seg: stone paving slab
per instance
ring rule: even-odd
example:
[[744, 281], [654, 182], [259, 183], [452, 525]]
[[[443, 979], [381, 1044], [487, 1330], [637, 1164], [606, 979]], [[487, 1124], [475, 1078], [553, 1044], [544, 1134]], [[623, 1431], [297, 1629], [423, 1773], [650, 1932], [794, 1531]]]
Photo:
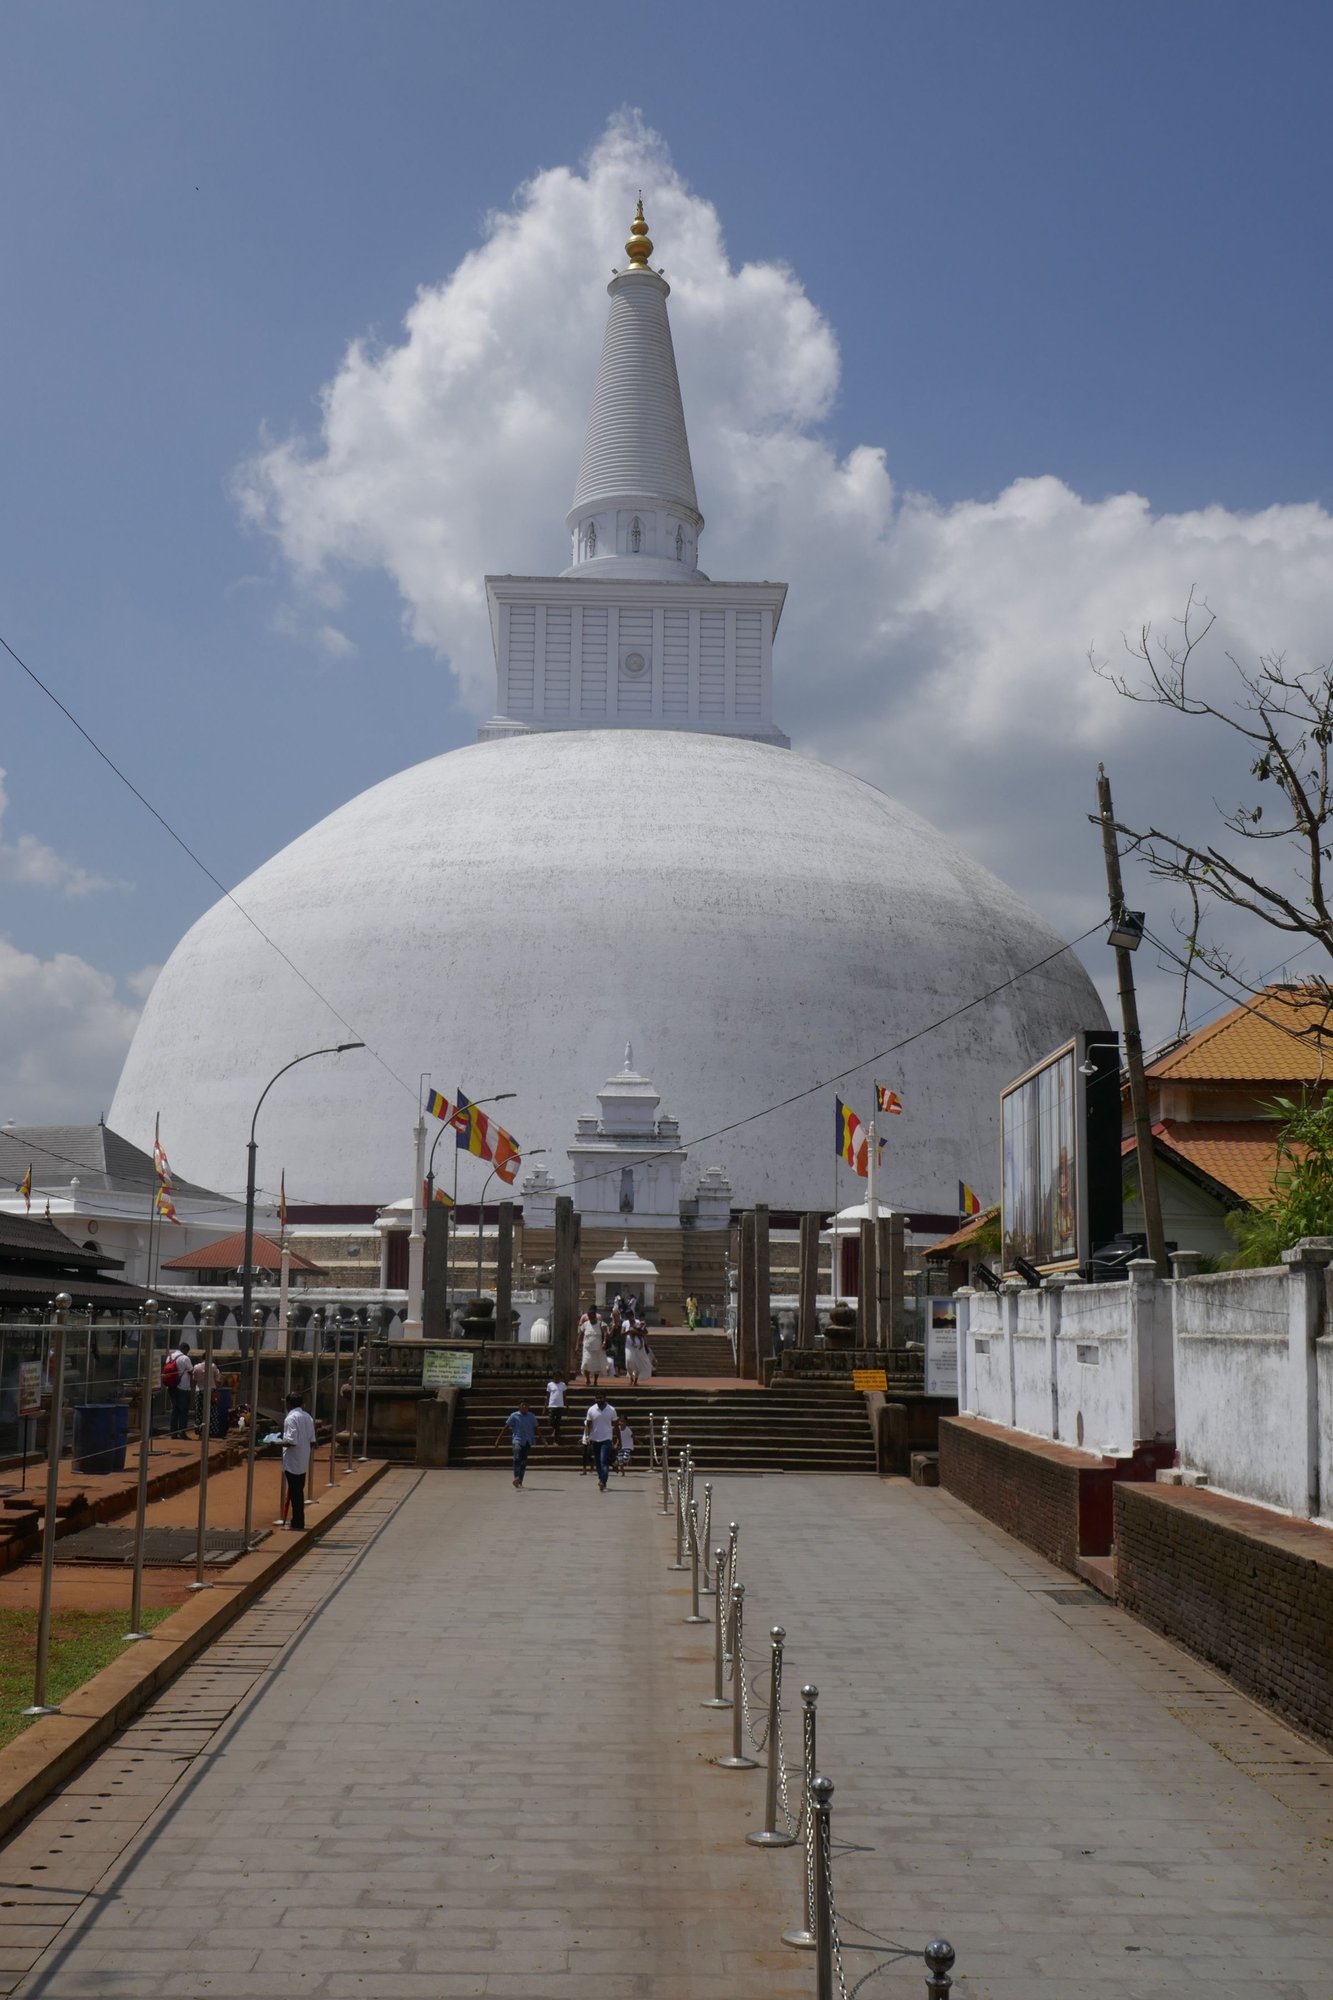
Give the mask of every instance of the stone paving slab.
[[[642, 1476], [598, 1496], [593, 1482], [544, 1471], [516, 1495], [503, 1475], [397, 1472], [382, 1484], [373, 1538], [330, 1550], [327, 1573], [296, 1571], [190, 1670], [188, 1694], [216, 1717], [222, 1684], [253, 1677], [253, 1690], [190, 1763], [153, 1747], [154, 1714], [100, 1758], [101, 1785], [66, 1790], [0, 1861], [0, 1989], [51, 2000], [126, 1995], [383, 2000], [561, 2000], [592, 1991], [630, 2000], [780, 2000], [814, 1993], [813, 1963], [777, 1942], [800, 1908], [801, 1852], [747, 1849], [742, 1836], [761, 1823], [762, 1774], [718, 1770], [731, 1721], [698, 1706], [711, 1682], [711, 1633], [684, 1625], [689, 1579], [667, 1572], [672, 1530]], [[1067, 2000], [1068, 1994], [1180, 2000], [1333, 2000], [1333, 1763], [1199, 1664], [1100, 1599], [1072, 1599], [1067, 1578], [935, 1489], [814, 1477], [717, 1477], [712, 1521], [740, 1520], [752, 1674], [762, 1672], [770, 1623], [788, 1628], [787, 1691], [819, 1684], [820, 1763], [835, 1780], [836, 1887], [850, 1984], [871, 1968], [855, 1922], [914, 1946], [942, 1930], [958, 1948], [958, 2000]], [[110, 1816], [119, 1848], [84, 1903], [21, 1869], [98, 1812]], [[918, 1960], [891, 1967], [867, 1992], [922, 2000]], [[46, 1862], [80, 1880], [87, 1849]]]

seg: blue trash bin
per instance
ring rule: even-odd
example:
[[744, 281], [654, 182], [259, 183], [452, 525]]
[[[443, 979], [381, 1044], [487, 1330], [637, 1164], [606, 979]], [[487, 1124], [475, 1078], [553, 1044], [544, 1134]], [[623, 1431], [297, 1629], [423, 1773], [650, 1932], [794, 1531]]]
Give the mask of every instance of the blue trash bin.
[[128, 1430], [128, 1406], [123, 1404], [95, 1404], [74, 1406], [74, 1427], [73, 1469], [77, 1472], [98, 1473], [124, 1470]]
[[225, 1438], [228, 1432], [231, 1404], [231, 1389], [226, 1386], [220, 1386], [216, 1392], [210, 1415], [210, 1436], [218, 1438]]

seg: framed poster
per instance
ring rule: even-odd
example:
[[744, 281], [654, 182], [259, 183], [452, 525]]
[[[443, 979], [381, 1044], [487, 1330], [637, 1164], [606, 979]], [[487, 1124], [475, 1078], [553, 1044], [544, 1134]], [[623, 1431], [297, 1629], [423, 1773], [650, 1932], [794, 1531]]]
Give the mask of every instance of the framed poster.
[[952, 1297], [931, 1297], [926, 1300], [925, 1349], [925, 1393], [931, 1396], [958, 1397], [958, 1346], [957, 1307]]
[[423, 1354], [422, 1388], [437, 1388], [445, 1386], [468, 1388], [472, 1387], [473, 1354], [471, 1349], [429, 1349]]
[[43, 1364], [40, 1360], [20, 1362], [18, 1370], [18, 1414], [20, 1418], [28, 1418], [40, 1414], [42, 1409]]

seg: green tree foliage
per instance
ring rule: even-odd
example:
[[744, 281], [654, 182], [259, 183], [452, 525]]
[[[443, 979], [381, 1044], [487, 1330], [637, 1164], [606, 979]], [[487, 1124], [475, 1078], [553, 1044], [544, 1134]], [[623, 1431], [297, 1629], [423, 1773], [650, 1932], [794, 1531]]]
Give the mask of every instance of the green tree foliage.
[[1299, 1101], [1279, 1097], [1267, 1109], [1282, 1120], [1271, 1200], [1227, 1217], [1227, 1225], [1239, 1245], [1234, 1261], [1237, 1268], [1267, 1267], [1279, 1263], [1283, 1252], [1305, 1237], [1333, 1235], [1333, 1094], [1313, 1098], [1304, 1093]]

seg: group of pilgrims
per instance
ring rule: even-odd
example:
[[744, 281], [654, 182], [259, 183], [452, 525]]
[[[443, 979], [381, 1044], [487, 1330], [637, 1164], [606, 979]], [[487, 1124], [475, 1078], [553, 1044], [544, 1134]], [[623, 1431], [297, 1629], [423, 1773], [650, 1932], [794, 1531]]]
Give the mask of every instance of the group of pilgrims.
[[590, 1306], [578, 1323], [582, 1343], [580, 1366], [583, 1382], [595, 1390], [602, 1375], [612, 1378], [623, 1374], [632, 1387], [652, 1379], [655, 1358], [647, 1336], [647, 1327], [639, 1315], [637, 1297], [632, 1295], [626, 1299], [617, 1294], [605, 1319], [596, 1304]]

